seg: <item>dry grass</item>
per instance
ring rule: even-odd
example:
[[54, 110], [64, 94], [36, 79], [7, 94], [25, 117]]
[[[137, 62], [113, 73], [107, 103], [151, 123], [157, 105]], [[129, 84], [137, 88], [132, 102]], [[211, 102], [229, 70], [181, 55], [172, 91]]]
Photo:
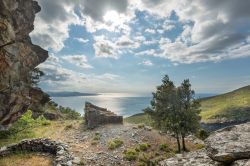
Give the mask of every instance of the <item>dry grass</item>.
[[31, 154], [17, 154], [9, 156], [2, 158], [0, 158], [0, 165], [3, 166], [37, 166], [52, 166], [53, 158], [52, 156], [42, 156], [35, 154], [29, 153]]
[[5, 139], [0, 139], [0, 147], [10, 144], [19, 142], [20, 141], [23, 139], [40, 138], [49, 138], [54, 140], [58, 140], [62, 138], [64, 135], [66, 126], [71, 126], [73, 127], [67, 130], [70, 130], [75, 128], [79, 128], [79, 127], [83, 122], [79, 120], [66, 120], [64, 121], [51, 121], [51, 124], [47, 126], [41, 126], [32, 128], [30, 131], [24, 131], [15, 136], [16, 137]]

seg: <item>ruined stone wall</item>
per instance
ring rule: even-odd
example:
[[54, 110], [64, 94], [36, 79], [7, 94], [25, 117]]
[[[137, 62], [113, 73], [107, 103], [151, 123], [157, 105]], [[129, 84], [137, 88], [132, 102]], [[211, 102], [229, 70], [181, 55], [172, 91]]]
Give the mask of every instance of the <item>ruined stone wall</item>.
[[85, 122], [88, 127], [91, 128], [97, 127], [99, 125], [106, 124], [119, 123], [123, 123], [123, 118], [122, 116], [118, 116], [112, 112], [106, 109], [107, 108], [102, 108], [94, 105], [88, 102], [86, 102], [85, 105]]
[[74, 156], [69, 153], [68, 149], [68, 145], [64, 144], [60, 142], [53, 141], [49, 139], [34, 139], [30, 140], [24, 140], [19, 143], [9, 145], [9, 146], [1, 148], [0, 151], [0, 157], [4, 157], [5, 156], [10, 155], [18, 151], [22, 151], [37, 152], [47, 153], [51, 154], [55, 156], [55, 159], [53, 163], [54, 166], [63, 165], [73, 165]]
[[27, 109], [32, 103], [38, 102], [43, 99], [43, 94], [41, 90], [32, 87], [31, 82], [31, 73], [35, 67], [46, 60], [49, 53], [38, 46], [32, 44], [29, 34], [34, 28], [34, 24], [35, 14], [41, 10], [41, 9], [37, 2], [32, 0], [1, 0], [0, 3], [0, 130], [6, 128], [18, 119]]

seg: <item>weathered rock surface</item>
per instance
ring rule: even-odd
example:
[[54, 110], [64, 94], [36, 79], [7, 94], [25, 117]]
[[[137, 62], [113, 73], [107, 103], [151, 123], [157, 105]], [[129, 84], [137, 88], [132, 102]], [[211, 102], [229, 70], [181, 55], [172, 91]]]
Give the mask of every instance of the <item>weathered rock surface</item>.
[[172, 158], [160, 162], [160, 165], [165, 166], [222, 166], [226, 165], [235, 166], [250, 166], [250, 123], [243, 124], [225, 128], [217, 131], [213, 133], [205, 140], [205, 144], [206, 148], [199, 151], [182, 154]]
[[177, 156], [160, 162], [159, 165], [162, 166], [220, 166], [220, 164], [214, 161], [206, 155], [205, 150], [199, 150], [201, 151], [192, 152], [184, 154], [177, 154]]
[[207, 138], [205, 142], [206, 144], [206, 148], [208, 156], [213, 160], [225, 163], [231, 163], [236, 160], [245, 159], [250, 159], [250, 123], [244, 123], [246, 124], [237, 125], [219, 130], [213, 133]]
[[88, 102], [86, 102], [85, 105], [85, 121], [86, 125], [90, 128], [94, 128], [98, 126], [103, 124], [116, 123], [120, 124], [123, 123], [123, 118], [122, 116], [118, 116], [112, 112], [106, 109], [107, 108], [102, 108], [94, 105]]
[[55, 155], [55, 159], [53, 163], [54, 166], [64, 165], [66, 166], [73, 165], [73, 161], [75, 160], [74, 156], [71, 155], [68, 150], [68, 146], [67, 145], [60, 142], [53, 141], [48, 139], [34, 139], [32, 140], [24, 140], [19, 143], [10, 145], [6, 147], [1, 148], [0, 151], [0, 157], [3, 157], [9, 155], [16, 152], [17, 151], [24, 151], [39, 152], [48, 153], [54, 155]]
[[34, 28], [33, 24], [36, 13], [40, 11], [41, 9], [36, 1], [30, 0], [1, 0], [0, 3], [0, 130], [6, 128], [20, 117], [27, 109], [31, 104], [42, 101], [43, 95], [41, 90], [32, 87], [31, 74], [35, 67], [46, 60], [49, 53], [38, 46], [32, 44], [29, 34]]

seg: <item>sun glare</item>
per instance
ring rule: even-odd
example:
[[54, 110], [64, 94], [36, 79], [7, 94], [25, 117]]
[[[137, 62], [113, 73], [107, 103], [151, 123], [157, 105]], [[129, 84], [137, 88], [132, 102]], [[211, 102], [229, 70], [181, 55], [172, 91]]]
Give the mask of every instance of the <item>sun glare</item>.
[[103, 17], [104, 21], [110, 23], [114, 24], [118, 24], [120, 21], [119, 17], [120, 18], [119, 14], [115, 11], [111, 10], [113, 11], [110, 11], [106, 12], [106, 13]]

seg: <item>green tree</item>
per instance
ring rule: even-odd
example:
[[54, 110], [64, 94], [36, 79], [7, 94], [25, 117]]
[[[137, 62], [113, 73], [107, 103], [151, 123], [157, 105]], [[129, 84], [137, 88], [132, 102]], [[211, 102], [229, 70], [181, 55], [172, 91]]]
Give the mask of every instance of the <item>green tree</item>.
[[189, 80], [187, 79], [185, 79], [182, 83], [180, 87], [178, 87], [177, 92], [179, 106], [180, 118], [180, 131], [182, 142], [182, 146], [184, 151], [186, 151], [185, 141], [185, 137], [188, 135], [193, 133], [193, 134], [197, 132], [200, 127], [200, 115], [199, 117], [200, 109], [199, 110], [200, 106], [199, 101], [195, 99], [195, 92], [191, 89], [191, 85]]
[[176, 139], [178, 147], [178, 153], [181, 150], [179, 138], [180, 136], [180, 127], [179, 123], [180, 121], [179, 117], [180, 118], [178, 110], [178, 105], [176, 102], [177, 95], [176, 92], [176, 88], [173, 83], [169, 78], [167, 75], [162, 79], [162, 85], [158, 86], [155, 93], [153, 93], [153, 98], [151, 102], [151, 107], [149, 107], [144, 110], [145, 112], [146, 113], [150, 115], [156, 127], [166, 132], [171, 131], [169, 132], [173, 133]]
[[182, 139], [183, 150], [186, 150], [185, 142], [185, 138], [188, 134], [196, 132], [199, 127], [199, 122], [200, 118], [198, 114], [199, 114], [199, 104], [194, 98], [194, 92], [191, 88], [191, 85], [188, 80], [184, 80], [180, 87], [175, 87], [174, 83], [170, 80], [167, 74], [162, 80], [162, 85], [158, 86], [155, 93], [153, 93], [153, 98], [151, 102], [151, 107], [145, 108], [145, 113], [149, 114], [154, 122], [155, 126], [163, 131], [172, 133], [176, 139], [179, 153], [181, 151], [180, 138]]

